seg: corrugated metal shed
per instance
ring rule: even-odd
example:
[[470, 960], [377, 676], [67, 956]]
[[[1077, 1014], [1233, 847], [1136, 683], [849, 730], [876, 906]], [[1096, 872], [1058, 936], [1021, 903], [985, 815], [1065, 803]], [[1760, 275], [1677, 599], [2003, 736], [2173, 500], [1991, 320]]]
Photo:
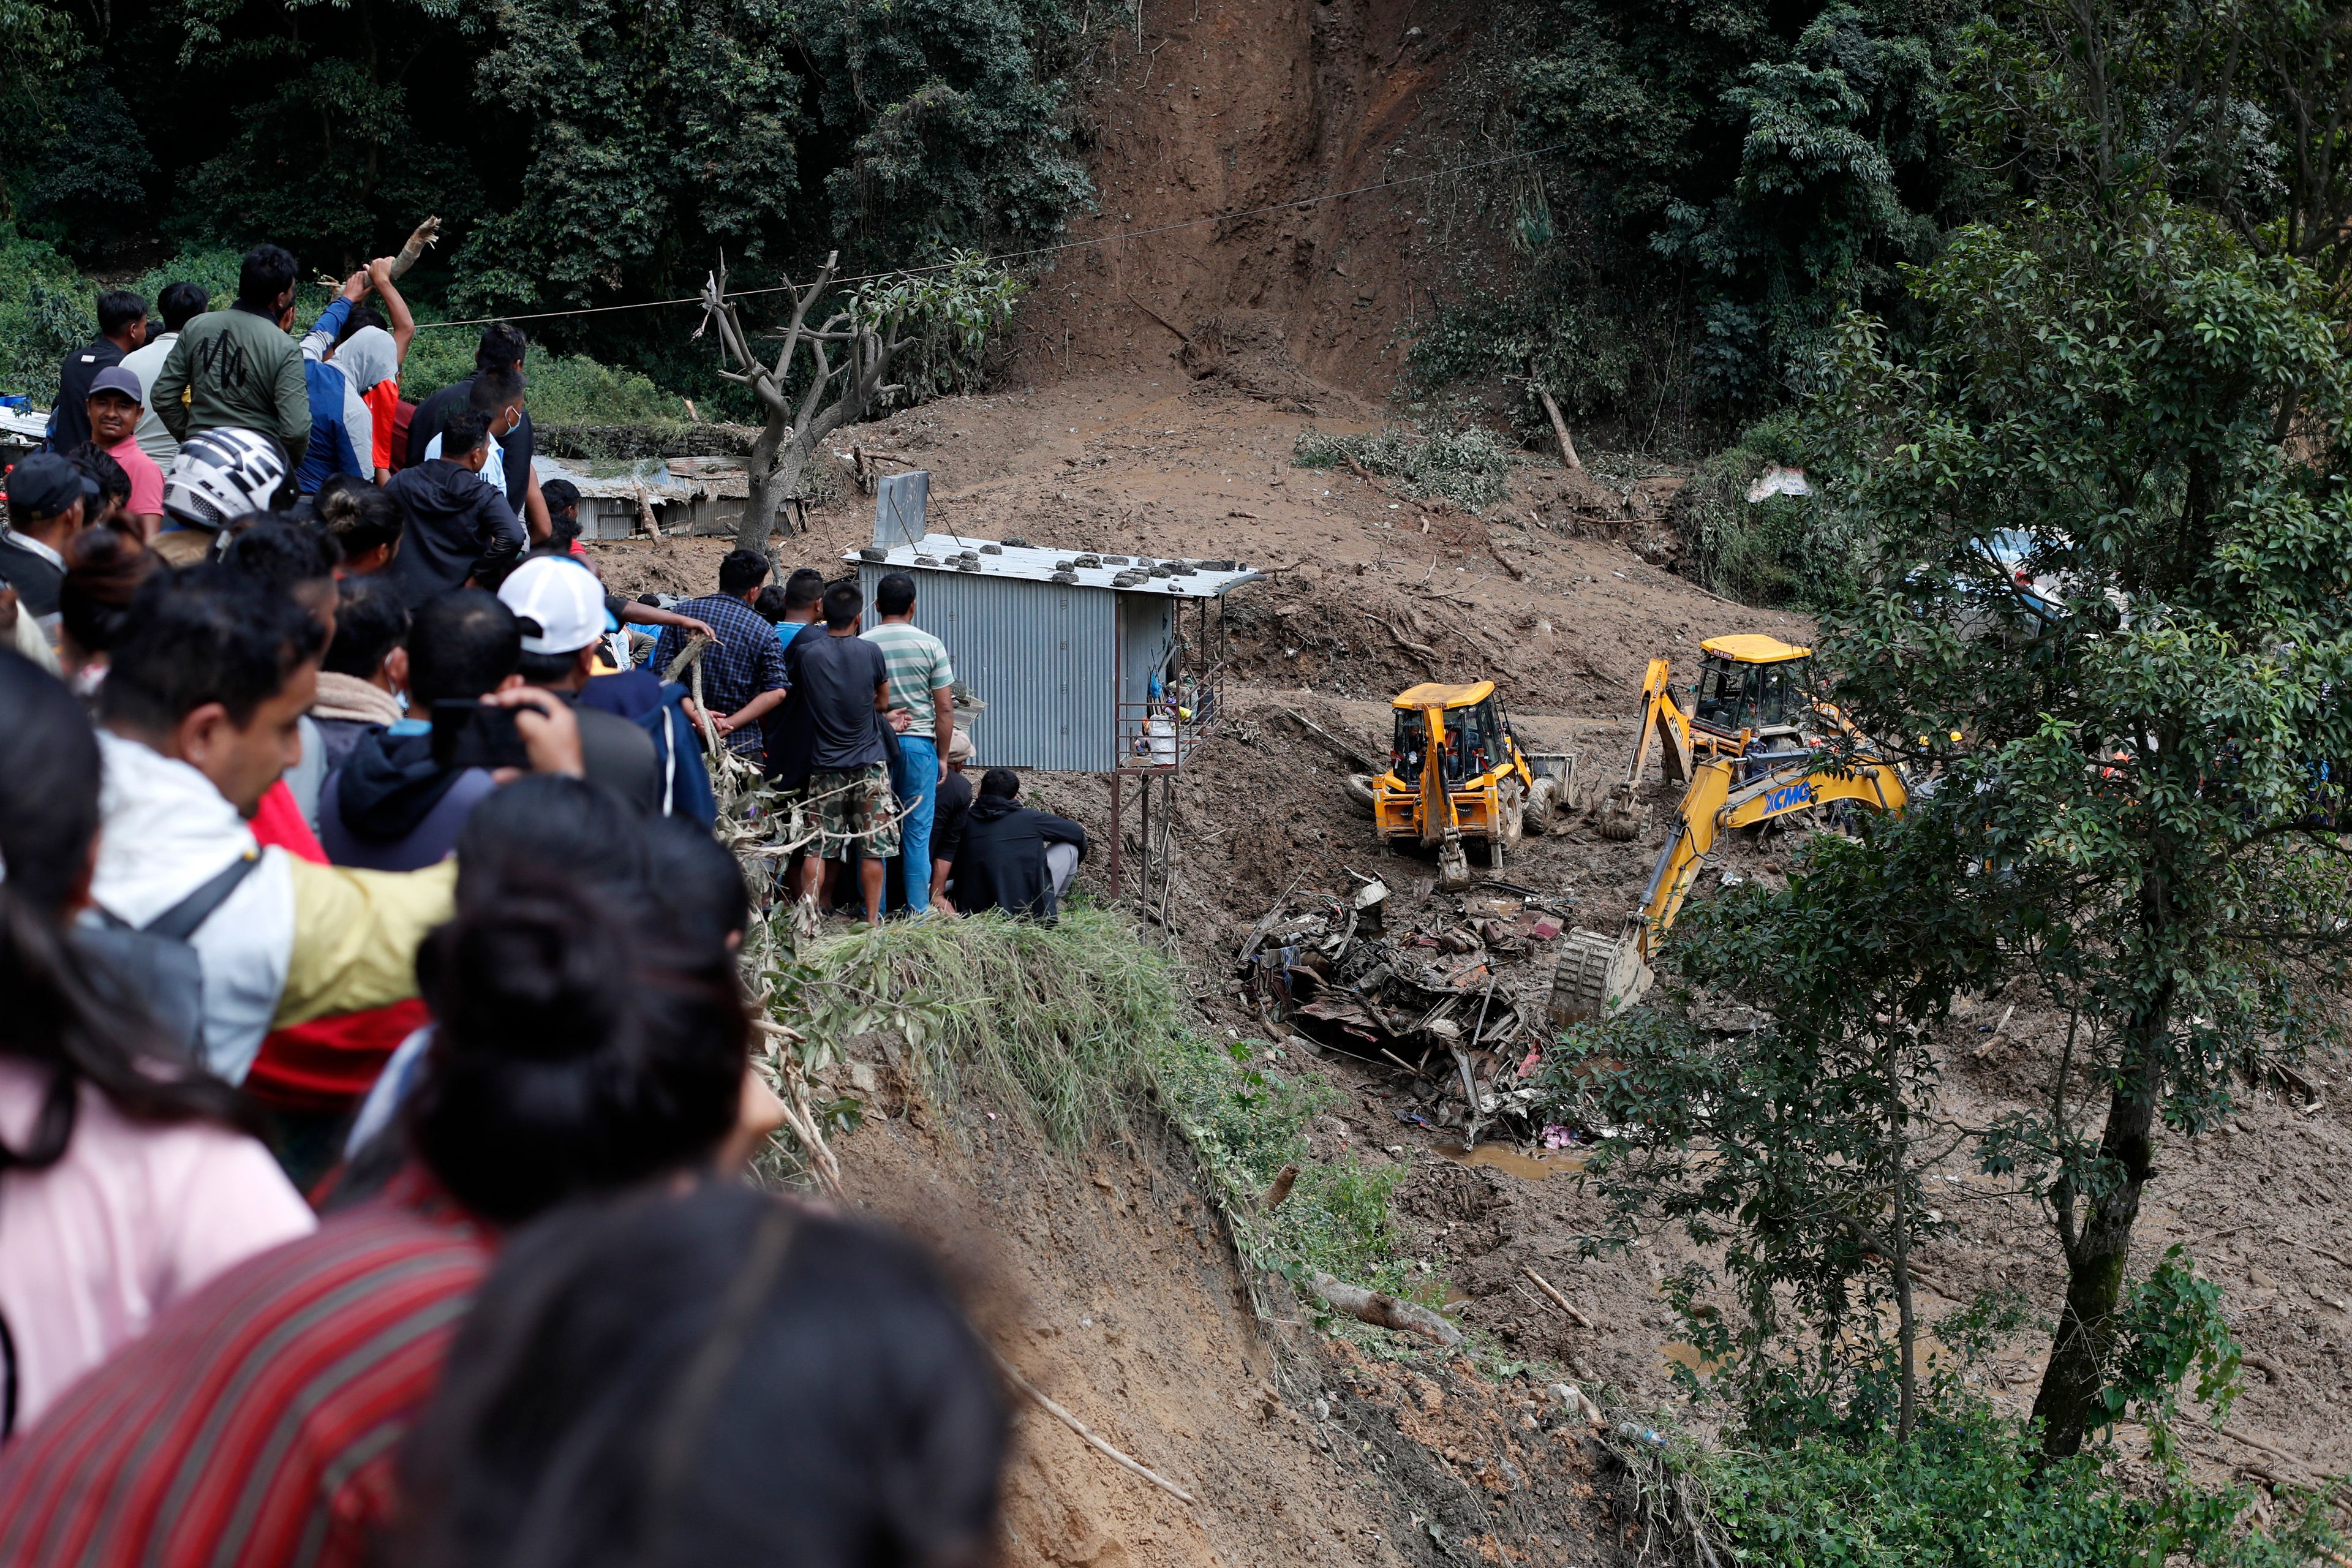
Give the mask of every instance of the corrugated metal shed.
[[989, 704], [970, 721], [980, 765], [1108, 773], [1122, 766], [1119, 701], [1140, 702], [1153, 669], [1165, 669], [1175, 647], [1172, 600], [1216, 598], [1263, 575], [1235, 563], [1146, 562], [929, 533], [917, 544], [850, 552], [870, 605], [883, 574], [906, 570], [917, 579], [916, 623], [945, 642], [958, 679]]

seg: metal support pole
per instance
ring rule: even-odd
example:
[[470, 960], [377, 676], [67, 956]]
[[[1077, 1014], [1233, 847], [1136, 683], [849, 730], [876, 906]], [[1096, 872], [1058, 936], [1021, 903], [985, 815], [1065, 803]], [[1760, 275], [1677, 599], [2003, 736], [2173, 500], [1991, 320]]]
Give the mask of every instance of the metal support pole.
[[1121, 775], [1115, 770], [1107, 776], [1110, 791], [1108, 876], [1111, 886], [1112, 903], [1116, 904], [1122, 898], [1121, 852], [1122, 843], [1121, 822]]
[[1140, 798], [1140, 836], [1141, 861], [1139, 878], [1139, 911], [1150, 906], [1152, 869], [1151, 803], [1153, 778], [1147, 773], [1141, 781]]

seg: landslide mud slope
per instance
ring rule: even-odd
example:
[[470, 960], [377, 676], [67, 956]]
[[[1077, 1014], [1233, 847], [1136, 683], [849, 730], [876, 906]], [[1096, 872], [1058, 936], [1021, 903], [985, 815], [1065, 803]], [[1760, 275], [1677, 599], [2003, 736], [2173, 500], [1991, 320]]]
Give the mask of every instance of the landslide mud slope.
[[[1264, 1032], [1232, 984], [1238, 940], [1296, 877], [1304, 893], [1348, 890], [1352, 871], [1387, 879], [1413, 919], [1427, 861], [1379, 849], [1341, 787], [1344, 762], [1286, 717], [1299, 713], [1353, 750], [1385, 751], [1385, 698], [1412, 679], [1496, 678], [1533, 742], [1579, 752], [1591, 775], [1622, 768], [1643, 664], [1661, 653], [1686, 674], [1703, 637], [1738, 630], [1805, 639], [1802, 616], [1729, 605], [1650, 564], [1634, 549], [1659, 527], [1671, 480], [1609, 489], [1539, 465], [1519, 469], [1511, 499], [1480, 518], [1423, 508], [1357, 478], [1289, 468], [1290, 443], [1312, 421], [1233, 389], [1166, 374], [1091, 380], [934, 405], [845, 433], [837, 442], [900, 452], [932, 471], [939, 525], [1088, 549], [1240, 558], [1284, 570], [1234, 599], [1238, 665], [1227, 695], [1234, 722], [1181, 776], [1177, 878], [1167, 916], [1213, 1027]], [[2352, 1141], [2330, 1085], [2312, 1110], [2257, 1094], [2226, 1131], [2167, 1143], [2135, 1262], [2179, 1240], [2223, 1288], [2252, 1371], [2225, 1433], [2191, 1433], [2192, 1449], [2212, 1473], [2298, 1479], [2352, 1468], [2352, 1205], [2340, 1177]], [[1407, 1166], [1395, 1207], [1410, 1249], [1454, 1287], [1461, 1317], [1511, 1357], [1539, 1357], [1639, 1407], [1672, 1404], [1671, 1360], [1682, 1354], [1657, 1282], [1696, 1255], [1670, 1231], [1598, 1262], [1576, 1256], [1604, 1219], [1598, 1199], [1573, 1182], [1573, 1156], [1462, 1166], [1451, 1135], [1399, 1120], [1417, 1086], [1391, 1068], [1291, 1049], [1349, 1098], [1317, 1140]], [[1931, 1321], [1990, 1286], [2017, 1286], [2039, 1311], [2054, 1310], [2060, 1274], [2054, 1240], [2029, 1207], [1958, 1165], [1947, 1173], [1955, 1233], [1921, 1260]], [[2056, 1053], [2064, 1026], [2023, 993], [1979, 1000], [1944, 1039], [1946, 1113], [1979, 1125], [2025, 1104]], [[1577, 922], [1608, 931], [1642, 893], [1672, 803], [1653, 784], [1651, 829], [1634, 844], [1611, 844], [1584, 826], [1513, 856], [1504, 877], [1573, 900]], [[1235, 1394], [1266, 1329], [1191, 1262], [1182, 1300], [1139, 1315], [1182, 1319], [1184, 1336], [1154, 1342], [1163, 1376], [1195, 1362]], [[1141, 1239], [1124, 1220], [1099, 1234], [1141, 1250], [1037, 1268], [1024, 1300], [1095, 1302], [1122, 1269], [1149, 1283], [1178, 1240], [1162, 1232]], [[680, 540], [597, 546], [598, 560], [616, 586], [708, 592], [724, 541]], [[871, 534], [871, 501], [850, 495], [825, 508], [785, 557], [830, 569]], [[1038, 777], [1030, 788], [1098, 836], [1081, 885], [1106, 895], [1108, 802], [1100, 780]], [[1132, 1373], [1092, 1387], [1100, 1414], [1142, 1447], [1152, 1431], [1179, 1432]], [[1983, 1386], [2021, 1408], [2030, 1403], [2046, 1338], [2023, 1332], [1995, 1357]], [[1279, 1415], [1261, 1427], [1193, 1427], [1146, 1462], [1207, 1447], [1315, 1444]], [[1793, 839], [1729, 845], [1696, 895], [1711, 896], [1719, 868], [1769, 879], [1785, 871]], [[1401, 1434], [1423, 1392], [1397, 1369], [1379, 1367], [1381, 1418]], [[1310, 1541], [1352, 1542], [1339, 1491], [1308, 1489], [1327, 1511], [1295, 1522]], [[906, 1144], [895, 1157], [910, 1193], [931, 1159], [943, 1183], [976, 1179], [955, 1157]], [[1543, 953], [1507, 964], [1499, 984], [1534, 1001], [1548, 979]], [[1285, 1561], [1297, 1543], [1277, 1533], [1246, 1550], [1207, 1539], [1222, 1561]], [[1544, 1301], [1526, 1277], [1530, 1267], [1566, 1292], [1595, 1326], [1580, 1327]], [[1315, 1380], [1328, 1405], [1357, 1386], [1327, 1361]], [[1140, 1166], [1104, 1177], [1127, 1194], [1150, 1181]], [[1517, 1433], [1517, 1394], [1493, 1393], [1506, 1430]], [[1146, 1497], [1120, 1504], [1176, 1532]], [[1103, 1375], [1091, 1351], [1066, 1375]], [[1128, 875], [1140, 847], [1129, 816]], [[1441, 1413], [1465, 1402], [1439, 1386]]]
[[1133, 236], [1056, 255], [1021, 310], [1014, 377], [1036, 384], [1119, 370], [1165, 370], [1225, 383], [1289, 407], [1328, 406], [1333, 388], [1379, 397], [1397, 374], [1400, 328], [1433, 309], [1432, 289], [1451, 275], [1448, 247], [1504, 250], [1486, 197], [1508, 186], [1511, 171], [1490, 169], [1300, 206], [1285, 205], [1488, 159], [1504, 151], [1479, 122], [1475, 93], [1452, 90], [1462, 73], [1477, 69], [1485, 15], [1475, 5], [1390, 0], [1293, 0], [1258, 5], [1145, 0], [1135, 30], [1097, 47], [1085, 108], [1097, 209], [1073, 221], [1067, 239]]

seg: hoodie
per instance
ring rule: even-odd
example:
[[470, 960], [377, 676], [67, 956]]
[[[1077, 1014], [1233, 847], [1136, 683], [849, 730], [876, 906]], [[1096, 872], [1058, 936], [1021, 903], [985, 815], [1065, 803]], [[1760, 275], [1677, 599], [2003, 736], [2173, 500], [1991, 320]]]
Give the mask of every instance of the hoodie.
[[526, 532], [510, 506], [480, 476], [452, 460], [436, 458], [395, 474], [385, 489], [404, 512], [404, 525], [399, 550], [383, 574], [412, 610], [440, 593], [463, 585], [470, 576], [493, 588], [526, 547]]
[[1069, 819], [1019, 805], [1016, 798], [983, 795], [974, 800], [966, 817], [962, 840], [953, 862], [954, 901], [960, 913], [976, 913], [993, 909], [1051, 922], [1058, 917], [1057, 902], [1045, 857], [1047, 844], [1074, 844], [1083, 858], [1087, 842], [1084, 827]]
[[[248, 826], [206, 776], [187, 763], [103, 730], [99, 732], [103, 763], [100, 851], [90, 892], [95, 905], [132, 926], [145, 926], [257, 846]], [[278, 1007], [295, 941], [294, 900], [285, 853], [266, 849], [257, 866], [190, 938], [202, 964], [205, 1053], [209, 1068], [233, 1084], [243, 1079]]]
[[435, 864], [448, 856], [472, 806], [496, 786], [488, 770], [445, 768], [434, 763], [430, 728], [420, 721], [404, 721], [397, 726], [361, 735], [320, 794], [319, 837], [331, 864], [383, 871], [409, 871]]
[[[274, 847], [261, 847], [259, 863], [189, 940], [202, 964], [205, 1065], [231, 1084], [245, 1079], [268, 1029], [402, 1001], [415, 994], [415, 952], [425, 931], [449, 918], [453, 907], [454, 866], [404, 878], [311, 865]], [[254, 834], [209, 779], [194, 767], [101, 729], [101, 826], [91, 893], [97, 906], [135, 927], [148, 924], [243, 855], [256, 852]]]

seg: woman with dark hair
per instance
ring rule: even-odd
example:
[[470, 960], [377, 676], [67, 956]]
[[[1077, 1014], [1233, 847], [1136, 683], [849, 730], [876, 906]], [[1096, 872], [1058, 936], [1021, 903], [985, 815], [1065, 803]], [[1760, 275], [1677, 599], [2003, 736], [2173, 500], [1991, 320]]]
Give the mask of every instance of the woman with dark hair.
[[409, 1568], [501, 1568], [520, 1563], [593, 1568], [958, 1568], [989, 1560], [1007, 1422], [987, 1353], [929, 1263], [908, 1243], [863, 1226], [815, 1215], [746, 1189], [710, 1186], [688, 1194], [563, 1212], [516, 1238], [484, 1287], [406, 1458]]
[[75, 534], [64, 551], [66, 572], [59, 592], [61, 669], [81, 696], [89, 696], [102, 679], [108, 655], [129, 624], [131, 604], [141, 584], [163, 563], [141, 542], [121, 531], [96, 527]]
[[418, 954], [417, 973], [436, 1020], [423, 1081], [404, 1115], [414, 1162], [375, 1199], [334, 1215], [315, 1235], [247, 1261], [162, 1317], [143, 1338], [77, 1385], [0, 1462], [0, 1565], [236, 1563], [241, 1568], [360, 1563], [392, 1510], [395, 1449], [436, 1384], [449, 1341], [504, 1231], [560, 1203], [709, 1173], [737, 1116], [750, 1026], [731, 960], [722, 948], [663, 944], [629, 936], [562, 869], [541, 867], [534, 885], [519, 876], [461, 905]]
[[341, 546], [342, 557], [341, 574], [347, 577], [371, 576], [382, 572], [397, 553], [405, 520], [398, 504], [381, 488], [338, 477], [328, 481], [312, 500], [313, 515]]
[[70, 1383], [145, 1330], [152, 1317], [238, 1261], [312, 1230], [312, 1217], [264, 1148], [244, 1131], [249, 1116], [229, 1087], [184, 1067], [68, 938], [68, 922], [87, 904], [99, 816], [100, 752], [88, 718], [64, 685], [11, 652], [0, 651], [0, 733], [9, 736], [9, 766], [0, 770], [0, 1440], [32, 1423]]

